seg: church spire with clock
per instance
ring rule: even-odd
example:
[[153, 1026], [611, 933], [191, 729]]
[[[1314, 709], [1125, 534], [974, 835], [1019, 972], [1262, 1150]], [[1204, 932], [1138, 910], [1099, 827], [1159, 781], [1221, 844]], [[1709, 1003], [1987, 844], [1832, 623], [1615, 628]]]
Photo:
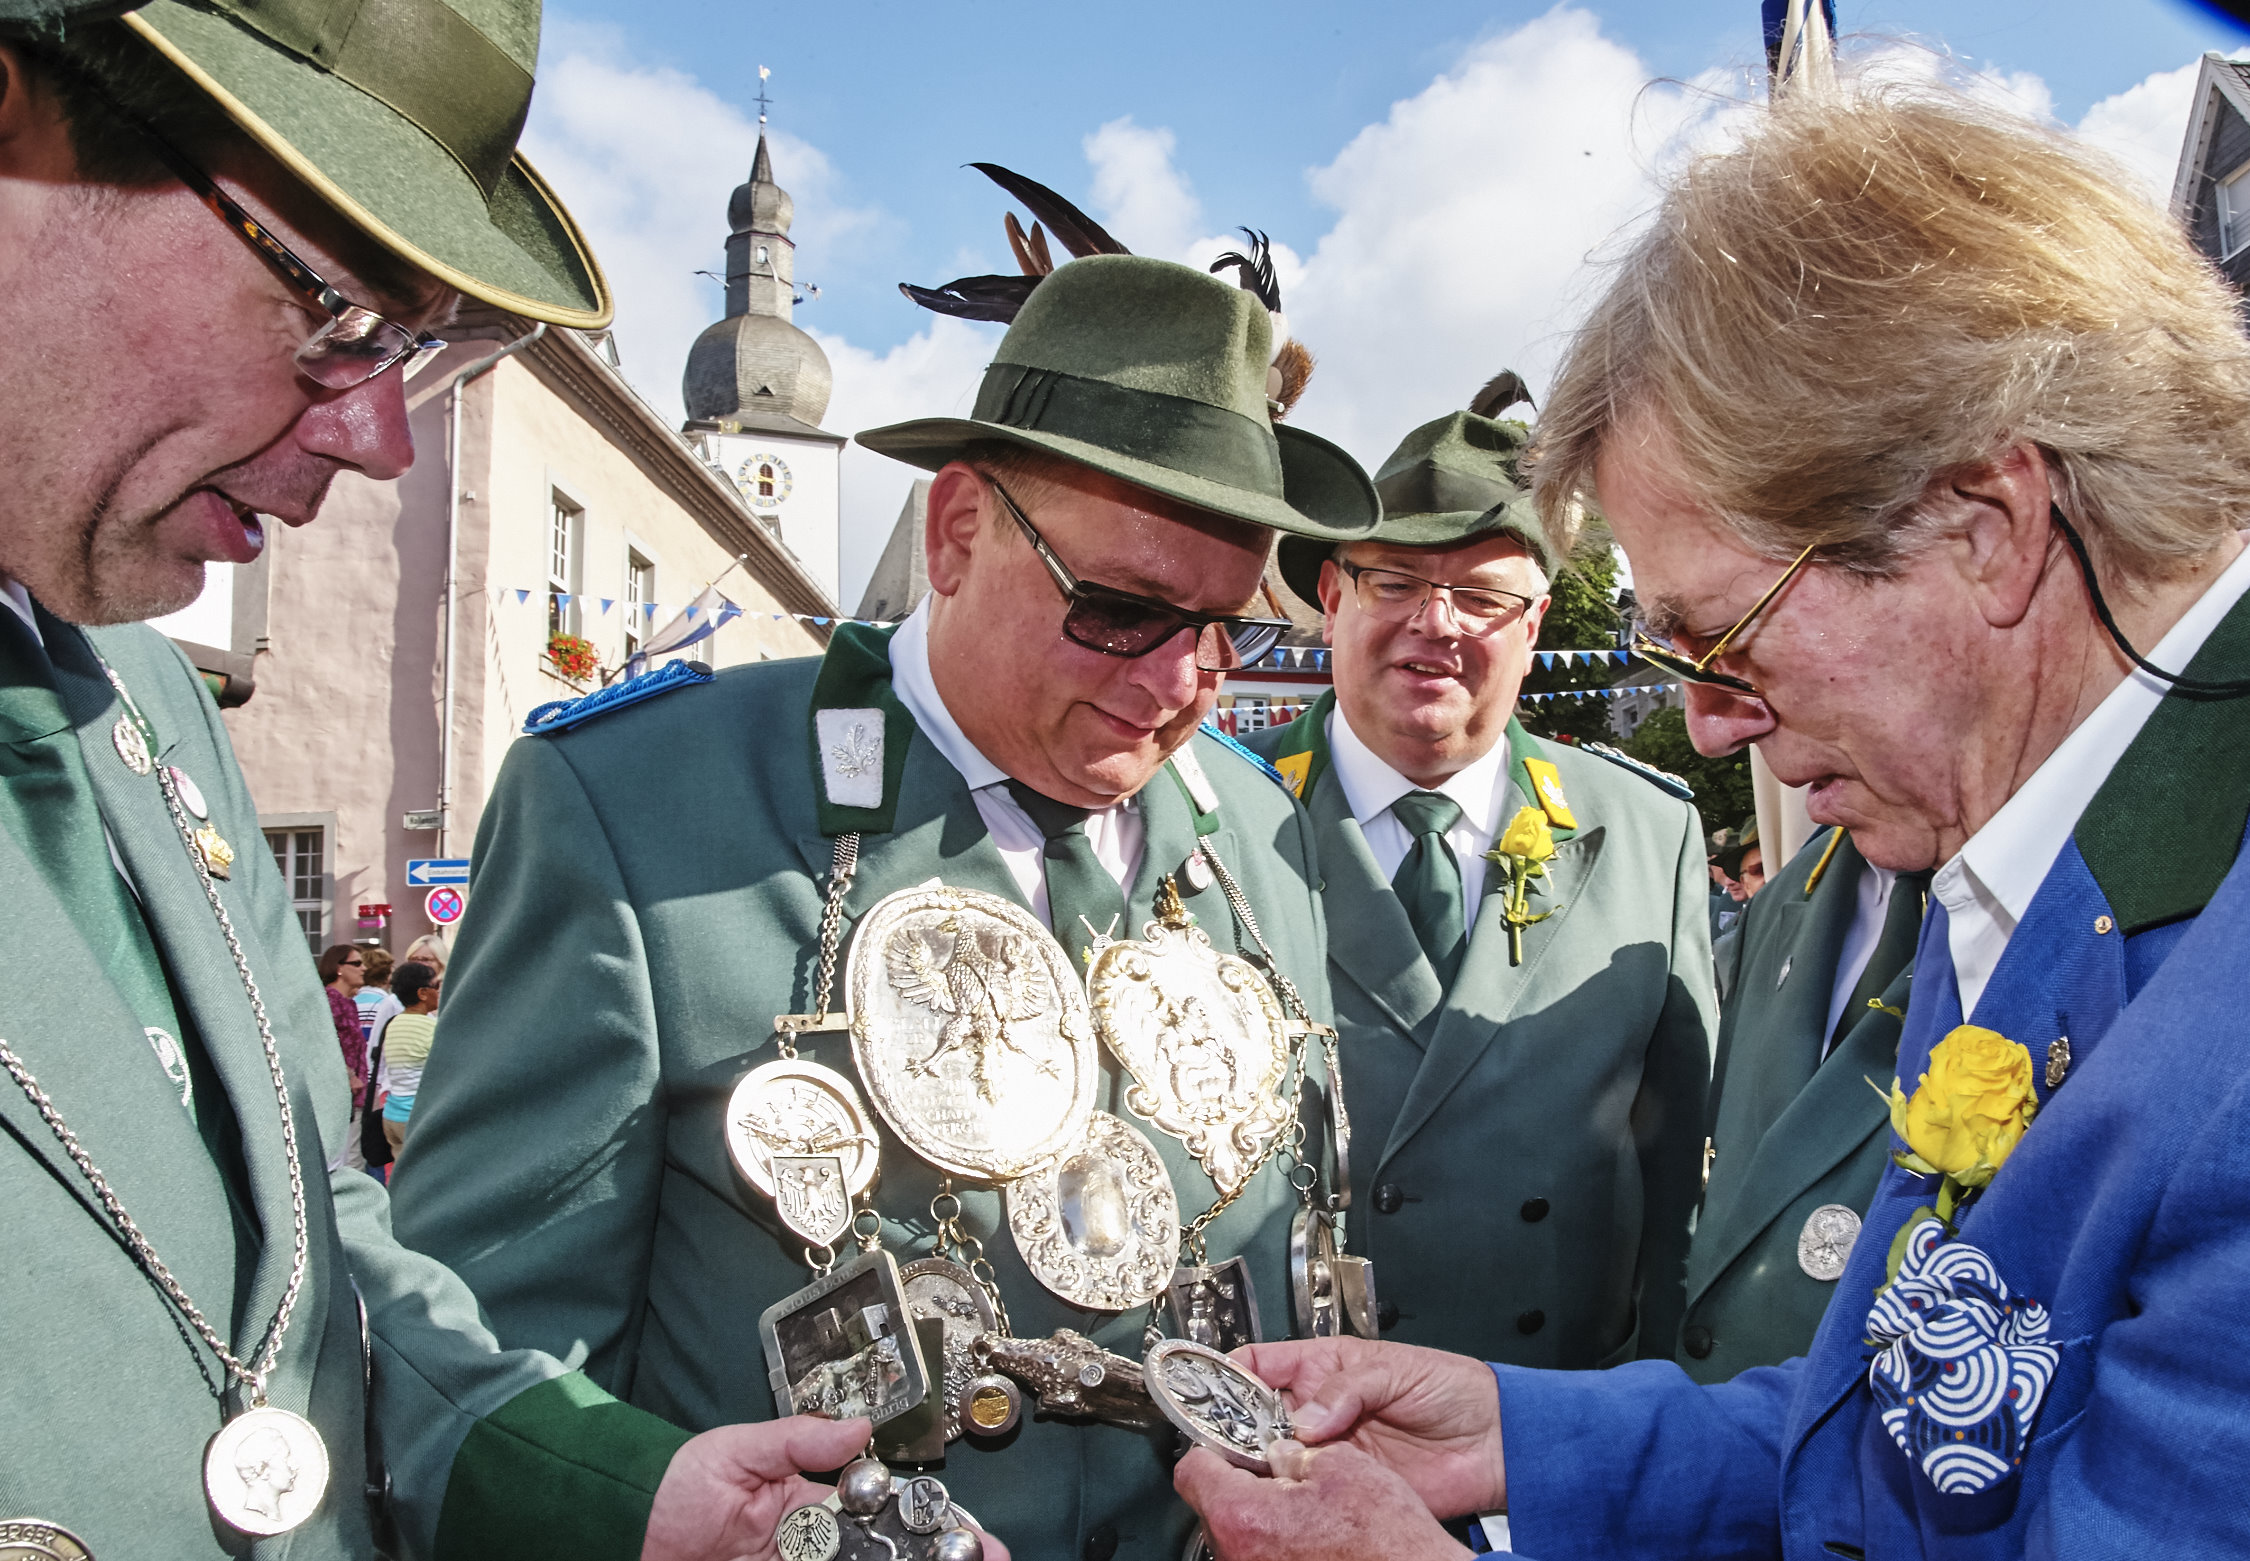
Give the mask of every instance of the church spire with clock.
[[729, 202], [725, 278], [725, 317], [706, 328], [690, 349], [683, 378], [686, 436], [733, 481], [750, 509], [778, 535], [833, 600], [840, 587], [838, 465], [843, 438], [820, 428], [833, 389], [830, 363], [819, 343], [792, 320], [794, 306], [802, 300], [794, 280], [793, 201], [775, 181], [763, 114], [749, 180], [736, 188]]

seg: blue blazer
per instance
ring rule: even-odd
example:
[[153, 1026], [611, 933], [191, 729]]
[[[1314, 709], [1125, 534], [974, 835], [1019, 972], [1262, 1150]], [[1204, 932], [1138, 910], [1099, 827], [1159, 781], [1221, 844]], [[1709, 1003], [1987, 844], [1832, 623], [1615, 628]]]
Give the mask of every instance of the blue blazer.
[[[1942, 1495], [1884, 1431], [1868, 1382], [1867, 1312], [1905, 1217], [1929, 1201], [1934, 1179], [1889, 1169], [1809, 1356], [1701, 1388], [1668, 1363], [1647, 1362], [1580, 1377], [1498, 1368], [1514, 1543], [1545, 1561], [1577, 1556], [2068, 1557], [2239, 1554], [2250, 1547], [2250, 1354], [2242, 1344], [2250, 1287], [2250, 863], [2239, 858], [2202, 914], [2128, 935], [2074, 840], [2056, 861], [1972, 1016], [2029, 1048], [2039, 1074], [2050, 1042], [2067, 1034], [2074, 1059], [2013, 1155], [1959, 1222], [1959, 1238], [1985, 1251], [2010, 1289], [2045, 1304], [2058, 1360], [2017, 1472], [1979, 1495]], [[1911, 1088], [1935, 1042], [1961, 1019], [1950, 979], [1923, 980], [1901, 1048], [1899, 1075]], [[1926, 941], [1917, 966], [1944, 956]]]

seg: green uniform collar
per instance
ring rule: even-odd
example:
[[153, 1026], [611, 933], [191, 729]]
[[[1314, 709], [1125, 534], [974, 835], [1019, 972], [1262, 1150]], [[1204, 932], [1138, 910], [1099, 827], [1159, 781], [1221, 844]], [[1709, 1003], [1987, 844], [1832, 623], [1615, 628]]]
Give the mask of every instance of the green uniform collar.
[[1321, 779], [1332, 766], [1326, 724], [1337, 702], [1332, 687], [1285, 728], [1271, 763], [1300, 802], [1309, 806]]
[[[1547, 814], [1552, 838], [1558, 842], [1573, 838], [1579, 827], [1561, 789], [1559, 778], [1541, 743], [1521, 725], [1520, 720], [1511, 715], [1505, 732], [1510, 754], [1508, 773], [1528, 805], [1538, 806]], [[1509, 819], [1499, 819], [1494, 822], [1495, 833], [1505, 832]], [[1540, 784], [1542, 770], [1550, 778], [1551, 795]]]
[[[2082, 815], [2073, 834], [2081, 853], [2126, 936], [2200, 913], [2233, 865], [2250, 817], [2250, 699], [2196, 699], [2173, 692], [2159, 704]], [[2199, 679], [2238, 678], [2250, 673], [2250, 596], [2231, 608], [2183, 671]]]
[[894, 691], [888, 645], [896, 629], [844, 623], [835, 629], [817, 675], [808, 716], [813, 787], [821, 834], [833, 837], [848, 833], [885, 834], [893, 828], [907, 751], [916, 725]]

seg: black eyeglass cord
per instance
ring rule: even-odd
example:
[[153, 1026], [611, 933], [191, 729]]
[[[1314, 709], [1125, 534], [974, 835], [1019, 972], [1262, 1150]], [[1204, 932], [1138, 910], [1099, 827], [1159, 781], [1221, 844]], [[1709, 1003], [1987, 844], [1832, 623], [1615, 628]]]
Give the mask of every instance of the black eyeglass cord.
[[2191, 698], [2219, 699], [2250, 695], [2250, 678], [2212, 681], [2194, 678], [2160, 669], [2138, 653], [2122, 633], [2101, 592], [2087, 546], [2057, 505], [2050, 503], [2050, 516], [2079, 563], [2097, 618], [2120, 651], [2142, 672], [2172, 686], [2172, 691]]

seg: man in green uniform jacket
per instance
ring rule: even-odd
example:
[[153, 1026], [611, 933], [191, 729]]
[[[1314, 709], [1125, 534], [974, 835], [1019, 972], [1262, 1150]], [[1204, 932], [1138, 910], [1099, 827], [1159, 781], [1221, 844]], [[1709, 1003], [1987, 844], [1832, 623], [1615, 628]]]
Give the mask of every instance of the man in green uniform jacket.
[[1708, 1177], [1688, 1261], [1687, 1311], [1676, 1358], [1691, 1377], [1709, 1383], [1806, 1353], [1889, 1157], [1888, 1107], [1864, 1081], [1890, 1079], [1895, 1067], [1929, 874], [1895, 874], [1867, 863], [1844, 830], [1820, 830], [1745, 909], [1738, 933], [1724, 945], [1719, 1046], [1709, 1109], [1711, 1144]]
[[85, 22], [72, 12], [120, 8], [0, 0], [0, 326], [14, 353], [0, 396], [9, 433], [0, 464], [0, 925], [0, 1194], [11, 1252], [0, 1273], [0, 1547], [12, 1555], [128, 1561], [287, 1554], [302, 1561], [398, 1556], [726, 1558], [758, 1554], [783, 1506], [810, 1490], [790, 1472], [848, 1459], [863, 1425], [733, 1426], [698, 1439], [613, 1398], [551, 1356], [499, 1350], [456, 1277], [392, 1240], [383, 1188], [359, 1171], [325, 1172], [347, 1132], [347, 1084], [318, 978], [209, 692], [170, 643], [136, 622], [193, 600], [208, 561], [254, 559], [271, 518], [308, 523], [338, 471], [395, 477], [411, 460], [399, 366], [464, 293], [558, 322], [594, 326], [609, 317], [608, 294], [566, 215], [512, 153], [537, 47], [536, 3], [482, 5], [475, 21], [433, 0], [379, 8], [284, 0], [241, 16], [161, 1], [122, 21]]
[[[969, 418], [932, 419], [862, 434], [862, 443], [934, 470], [926, 533], [932, 596], [895, 632], [843, 627], [824, 656], [666, 679], [550, 715], [509, 753], [477, 836], [470, 899], [396, 1191], [401, 1239], [458, 1266], [504, 1342], [562, 1352], [627, 1401], [690, 1427], [775, 1413], [759, 1336], [761, 1311], [808, 1285], [807, 1244], [730, 1162], [728, 1096], [749, 1071], [788, 1055], [776, 1017], [845, 1007], [854, 931], [885, 896], [934, 882], [997, 896], [1050, 923], [1077, 963], [1093, 932], [1138, 937], [1168, 876], [1216, 943], [1264, 959], [1214, 883], [1213, 865], [1232, 870], [1284, 977], [1325, 1020], [1324, 946], [1305, 814], [1253, 764], [1197, 731], [1227, 667], [1271, 644], [1279, 625], [1248, 618], [1276, 528], [1335, 538], [1364, 533], [1377, 516], [1369, 479], [1342, 453], [1268, 417], [1269, 316], [1252, 295], [1184, 266], [1103, 254], [1066, 264], [1035, 286], [1003, 342]], [[1025, 1557], [1176, 1561], [1193, 1519], [1169, 1492], [1171, 1437], [1027, 1412], [1012, 1432], [947, 1445], [941, 1476], [952, 1495]], [[962, 1235], [981, 1243], [1014, 1336], [1033, 1340], [1065, 1327], [1138, 1359], [1149, 1308], [1104, 1312], [1068, 1304], [1026, 1269], [996, 1185], [954, 1176]], [[1209, 1260], [1246, 1257], [1269, 1338], [1287, 1332], [1286, 1248], [1297, 1199], [1277, 1159], [1204, 1232]], [[881, 1168], [868, 1201], [900, 1262], [932, 1253], [946, 1178], [873, 1111]], [[1149, 1126], [1187, 1222], [1216, 1200], [1212, 1183], [1179, 1142]], [[846, 1032], [799, 1034], [795, 1050], [881, 1101]], [[836, 986], [823, 986], [823, 908], [842, 880]], [[1105, 1059], [1096, 1103], [1123, 1119], [1132, 1093]]]
[[[1373, 538], [1338, 548], [1285, 540], [1281, 567], [1293, 591], [1324, 609], [1336, 687], [1289, 727], [1253, 740], [1310, 805], [1318, 844], [1360, 1193], [1351, 1246], [1375, 1261], [1384, 1337], [1542, 1366], [1584, 1369], [1671, 1351], [1678, 1327], [1714, 1019], [1703, 841], [1697, 816], [1666, 776], [1529, 735], [1511, 715], [1546, 605], [1547, 554], [1515, 476], [1525, 425], [1464, 411], [1416, 429], [1377, 474], [1387, 516]], [[1540, 820], [1554, 851], [1517, 901], [1502, 848], [1521, 809]]]

